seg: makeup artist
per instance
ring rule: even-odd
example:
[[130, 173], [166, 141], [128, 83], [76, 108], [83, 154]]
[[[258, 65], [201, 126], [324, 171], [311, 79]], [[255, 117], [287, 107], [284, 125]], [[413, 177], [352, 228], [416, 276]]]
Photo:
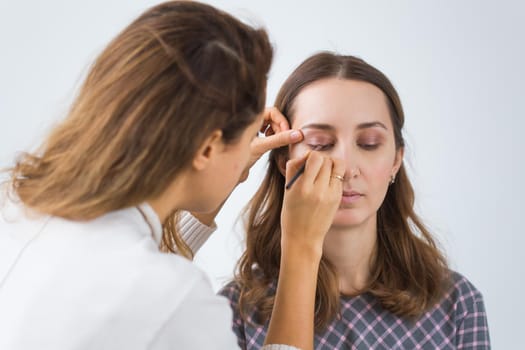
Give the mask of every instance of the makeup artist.
[[[272, 58], [272, 50], [265, 31], [247, 26], [228, 14], [201, 3], [172, 1], [147, 10], [112, 40], [93, 64], [65, 120], [55, 127], [37, 152], [22, 154], [9, 171], [0, 222], [0, 349], [237, 349], [236, 339], [230, 328], [232, 315], [226, 299], [214, 294], [205, 274], [181, 255], [191, 255], [192, 245], [208, 235], [217, 209], [264, 151], [301, 140], [301, 134], [295, 139], [284, 118], [275, 110], [264, 110], [266, 81]], [[287, 180], [306, 162], [304, 174], [285, 195], [283, 206], [280, 273], [273, 311], [264, 349], [312, 349], [315, 289], [322, 242], [337, 209], [342, 191], [340, 176], [345, 171], [341, 163], [316, 151], [287, 163]], [[182, 210], [196, 213], [205, 224], [189, 214], [180, 214]], [[261, 127], [269, 137], [261, 139], [256, 136]]]

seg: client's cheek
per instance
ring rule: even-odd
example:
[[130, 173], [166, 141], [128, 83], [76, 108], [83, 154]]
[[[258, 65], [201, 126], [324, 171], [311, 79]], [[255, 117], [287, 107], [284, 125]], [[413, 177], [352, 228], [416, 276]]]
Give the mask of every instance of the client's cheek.
[[298, 144], [297, 144], [290, 147], [290, 153], [289, 151], [290, 159], [298, 158], [302, 156], [306, 153], [312, 149], [305, 143], [303, 142]]

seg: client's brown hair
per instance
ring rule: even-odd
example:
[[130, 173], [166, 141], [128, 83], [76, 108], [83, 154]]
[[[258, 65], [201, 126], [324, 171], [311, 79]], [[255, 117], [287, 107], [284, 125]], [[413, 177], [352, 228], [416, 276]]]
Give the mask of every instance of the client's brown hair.
[[[369, 284], [361, 291], [373, 294], [381, 303], [384, 308], [399, 316], [414, 317], [420, 315], [442, 297], [447, 280], [448, 272], [446, 261], [438, 249], [430, 233], [414, 211], [414, 192], [403, 164], [397, 174], [396, 181], [390, 186], [377, 215], [377, 253], [373, 262]], [[246, 309], [256, 307], [258, 322], [263, 323], [268, 320], [273, 306], [274, 296], [267, 289], [278, 277], [280, 261], [280, 223], [285, 179], [279, 170], [277, 160], [288, 148], [282, 148], [271, 152], [269, 159], [269, 167], [263, 182], [247, 207], [247, 247], [239, 262], [236, 279], [241, 288], [239, 304], [241, 314], [246, 319]], [[387, 102], [394, 131], [396, 149], [404, 147], [402, 132], [404, 116], [399, 96], [388, 78], [378, 70], [359, 58], [323, 52], [308, 58], [290, 75], [279, 91], [274, 105], [291, 121], [294, 114], [294, 101], [303, 88], [316, 81], [328, 78], [356, 80], [371, 83], [383, 91]], [[339, 286], [335, 268], [326, 258], [322, 258], [319, 270], [316, 297], [315, 322], [317, 331], [321, 330], [336, 316], [339, 309]]]

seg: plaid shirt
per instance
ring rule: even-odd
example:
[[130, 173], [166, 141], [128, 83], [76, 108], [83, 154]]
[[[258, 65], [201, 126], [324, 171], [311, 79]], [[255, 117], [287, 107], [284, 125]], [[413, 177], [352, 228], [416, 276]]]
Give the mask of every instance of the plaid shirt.
[[[342, 349], [388, 349], [491, 349], [486, 315], [482, 295], [466, 278], [455, 272], [451, 275], [454, 282], [451, 289], [439, 303], [414, 322], [399, 317], [382, 308], [377, 299], [368, 293], [353, 297], [340, 296], [341, 317], [334, 319], [324, 332], [315, 335], [315, 349], [321, 350]], [[240, 316], [238, 308], [239, 288], [233, 281], [221, 290], [220, 294], [228, 298], [234, 314], [233, 329], [238, 338], [238, 342], [242, 349], [260, 349], [264, 342], [268, 325], [260, 326], [255, 325], [253, 311], [249, 314], [247, 323]]]

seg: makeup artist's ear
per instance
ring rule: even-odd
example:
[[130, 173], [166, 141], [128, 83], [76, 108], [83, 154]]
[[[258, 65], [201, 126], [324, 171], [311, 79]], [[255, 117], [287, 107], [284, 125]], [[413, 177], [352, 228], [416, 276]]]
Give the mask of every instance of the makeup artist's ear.
[[397, 174], [398, 171], [402, 164], [404, 156], [404, 147], [400, 147], [396, 152], [392, 174]]
[[198, 149], [192, 161], [192, 165], [195, 170], [204, 170], [208, 166], [215, 156], [221, 152], [224, 148], [224, 144], [222, 138], [222, 131], [217, 129], [210, 134], [202, 143]]

